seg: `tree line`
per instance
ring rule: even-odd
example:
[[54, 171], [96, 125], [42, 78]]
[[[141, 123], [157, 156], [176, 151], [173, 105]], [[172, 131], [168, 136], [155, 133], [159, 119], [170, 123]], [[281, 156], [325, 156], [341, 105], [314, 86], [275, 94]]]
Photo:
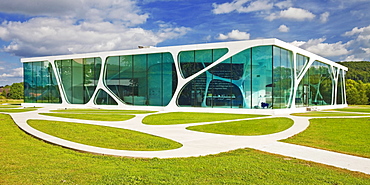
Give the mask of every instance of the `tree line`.
[[346, 88], [347, 100], [348, 104], [359, 105], [366, 105], [370, 104], [370, 62], [368, 61], [361, 61], [359, 62], [339, 62], [337, 63], [347, 67], [348, 67], [348, 71], [346, 74]]
[[24, 87], [23, 82], [19, 82], [21, 83], [13, 83], [12, 85], [0, 86], [0, 99], [23, 99], [24, 95]]

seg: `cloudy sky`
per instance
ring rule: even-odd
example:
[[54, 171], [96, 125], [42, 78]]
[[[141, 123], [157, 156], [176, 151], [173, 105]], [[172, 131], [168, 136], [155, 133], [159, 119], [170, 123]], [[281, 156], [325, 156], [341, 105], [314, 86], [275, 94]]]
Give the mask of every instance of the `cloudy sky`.
[[203, 0], [39, 0], [2, 0], [0, 4], [0, 86], [22, 81], [22, 65], [19, 58], [53, 55], [129, 49], [135, 48], [139, 45], [165, 46], [252, 39], [267, 38], [277, 38], [335, 61], [350, 61], [363, 60], [370, 61], [370, 0]]

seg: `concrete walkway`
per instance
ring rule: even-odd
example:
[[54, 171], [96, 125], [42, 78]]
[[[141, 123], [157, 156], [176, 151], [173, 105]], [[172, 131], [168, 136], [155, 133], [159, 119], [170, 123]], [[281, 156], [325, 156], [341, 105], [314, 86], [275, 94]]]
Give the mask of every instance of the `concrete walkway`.
[[[186, 127], [197, 125], [209, 124], [218, 122], [197, 123], [172, 125], [148, 125], [142, 124], [142, 119], [149, 114], [140, 114], [131, 120], [123, 121], [96, 121], [73, 119], [44, 116], [37, 114], [43, 112], [49, 112], [50, 108], [46, 107], [35, 111], [20, 113], [12, 113], [10, 114], [18, 126], [26, 132], [40, 139], [71, 149], [93, 153], [108, 155], [133, 157], [154, 158], [152, 157], [163, 158], [167, 158], [201, 156], [220, 153], [241, 148], [251, 148], [267, 152], [324, 164], [359, 172], [370, 174], [370, 159], [359, 157], [318, 149], [291, 144], [280, 142], [277, 140], [285, 139], [305, 130], [309, 125], [309, 118], [305, 117], [297, 117], [288, 115], [270, 116], [271, 117], [287, 117], [294, 120], [294, 125], [290, 128], [281, 132], [267, 135], [253, 136], [237, 136], [217, 134], [205, 133], [187, 130]], [[150, 134], [170, 139], [181, 143], [183, 146], [177, 149], [160, 151], [135, 151], [119, 150], [96, 147], [77, 143], [58, 138], [44, 133], [34, 129], [27, 124], [27, 119], [36, 119], [71, 122], [107, 126], [128, 129]], [[238, 119], [240, 120], [263, 119], [267, 117], [260, 118]], [[218, 121], [222, 123], [228, 121]]]

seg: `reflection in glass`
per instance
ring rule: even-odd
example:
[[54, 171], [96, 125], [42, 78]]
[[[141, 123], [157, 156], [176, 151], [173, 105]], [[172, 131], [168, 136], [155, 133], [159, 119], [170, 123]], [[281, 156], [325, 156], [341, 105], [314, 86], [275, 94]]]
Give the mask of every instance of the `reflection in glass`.
[[172, 55], [169, 53], [157, 53], [153, 54], [133, 55], [108, 57], [106, 64], [106, 69], [105, 84], [111, 92], [112, 92], [123, 102], [130, 105], [153, 106], [166, 106], [170, 101], [177, 86], [177, 79], [175, 67]]
[[55, 61], [61, 80], [62, 84], [66, 97], [67, 101], [73, 104], [84, 104], [88, 102], [91, 98], [96, 88], [98, 81], [100, 73], [101, 67], [101, 58], [86, 58], [84, 59], [77, 59], [59, 60]]
[[100, 88], [95, 99], [95, 104], [100, 105], [118, 105], [118, 103], [107, 93], [103, 90], [101, 89]]
[[24, 101], [26, 103], [61, 103], [61, 100], [59, 91], [55, 77], [52, 67], [50, 63], [46, 61], [42, 61], [38, 62], [23, 63], [24, 71], [24, 96], [25, 94]]

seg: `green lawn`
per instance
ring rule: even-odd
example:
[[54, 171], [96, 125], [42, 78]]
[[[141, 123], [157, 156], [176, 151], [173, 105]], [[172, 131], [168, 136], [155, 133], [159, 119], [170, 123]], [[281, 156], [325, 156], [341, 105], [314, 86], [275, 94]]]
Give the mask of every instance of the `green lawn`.
[[370, 175], [352, 172], [309, 162], [261, 152], [249, 149], [242, 149], [230, 152], [200, 157], [165, 159], [142, 159], [106, 156], [83, 153], [46, 143], [24, 133], [14, 124], [10, 116], [0, 114], [0, 184], [12, 185], [17, 184], [287, 184], [331, 184], [350, 184], [363, 185], [370, 184]]
[[16, 113], [25, 112], [37, 110], [37, 108], [26, 108], [20, 109], [4, 108], [0, 108], [0, 112], [9, 113]]
[[154, 125], [163, 125], [180, 124], [193, 123], [206, 122], [217, 121], [228, 120], [239, 119], [248, 118], [261, 117], [266, 115], [260, 115], [242, 114], [238, 114], [216, 113], [206, 113], [184, 112], [169, 112], [171, 113], [167, 113], [155, 114], [147, 116], [143, 119], [143, 123], [145, 124]]
[[56, 121], [38, 120], [28, 120], [28, 124], [32, 127], [47, 134], [51, 135], [67, 140], [88, 145], [106, 148], [125, 150], [145, 151], [166, 150], [178, 148], [182, 146], [181, 144], [174, 141], [168, 139], [147, 134], [135, 131], [104, 126], [93, 125], [76, 123]]
[[358, 105], [354, 106], [350, 106], [345, 108], [337, 109], [333, 109], [337, 111], [353, 112], [369, 113], [370, 113], [370, 106], [368, 105]]
[[58, 110], [51, 110], [50, 112], [68, 113], [108, 113], [125, 114], [141, 114], [154, 113], [157, 111], [153, 111], [135, 110], [128, 110], [106, 109], [60, 109]]
[[322, 118], [315, 119], [311, 119], [309, 128], [301, 133], [285, 140], [282, 141], [286, 142], [313, 147], [326, 149], [365, 157], [370, 158], [370, 123], [369, 118], [332, 118], [328, 119]]
[[18, 104], [24, 103], [23, 99], [17, 100], [19, 99], [0, 99], [0, 104], [6, 103], [9, 104], [15, 104], [20, 105]]
[[349, 113], [337, 112], [333, 112], [317, 111], [311, 111], [313, 112], [298, 113], [294, 113], [290, 115], [296, 116], [313, 117], [329, 117], [346, 116], [370, 116], [370, 114], [365, 114]]
[[40, 113], [38, 114], [49, 116], [61, 117], [65, 118], [80, 119], [86, 120], [105, 121], [123, 121], [131, 119], [135, 117], [134, 115], [130, 115], [117, 113], [110, 113], [106, 112], [108, 113], [68, 113]]
[[18, 108], [22, 106], [16, 105], [1, 105], [0, 103], [0, 109], [9, 108]]
[[187, 129], [197, 131], [211, 133], [223, 134], [232, 135], [263, 135], [275, 133], [280, 132], [287, 129], [293, 125], [293, 120], [286, 118], [264, 118], [266, 119], [261, 119], [241, 121], [229, 122], [211, 124], [187, 127]]

